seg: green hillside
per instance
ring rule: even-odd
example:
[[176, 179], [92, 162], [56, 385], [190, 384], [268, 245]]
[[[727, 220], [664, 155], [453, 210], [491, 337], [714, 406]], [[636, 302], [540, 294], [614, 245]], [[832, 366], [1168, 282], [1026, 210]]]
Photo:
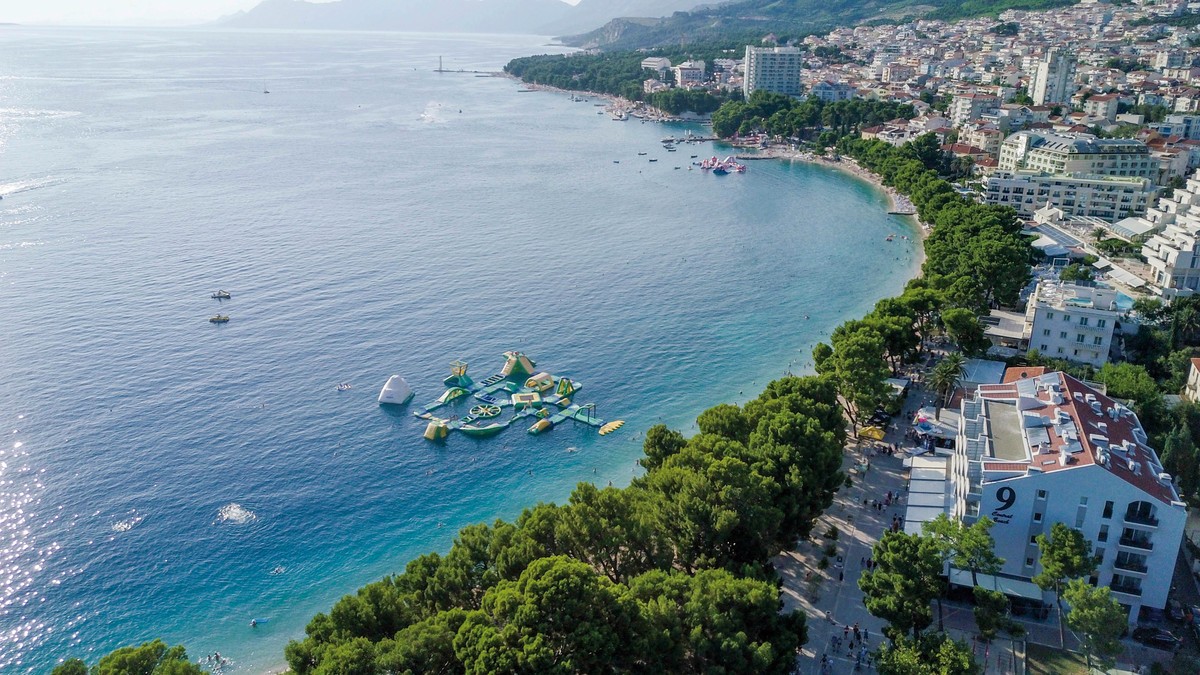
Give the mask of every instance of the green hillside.
[[1078, 0], [743, 0], [688, 12], [676, 12], [673, 16], [660, 19], [617, 19], [589, 33], [564, 38], [565, 43], [573, 46], [607, 49], [633, 49], [705, 41], [756, 41], [768, 32], [782, 37], [797, 37], [841, 26], [872, 22], [894, 22], [915, 17], [936, 18], [950, 20], [975, 16], [995, 15], [1007, 9], [1045, 9], [1073, 4]]

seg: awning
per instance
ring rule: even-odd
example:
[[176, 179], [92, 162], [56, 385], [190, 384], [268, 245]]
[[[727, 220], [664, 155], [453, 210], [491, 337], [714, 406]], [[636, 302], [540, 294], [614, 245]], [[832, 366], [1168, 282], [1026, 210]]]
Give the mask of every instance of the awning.
[[860, 430], [858, 434], [861, 437], [869, 438], [878, 441], [882, 441], [885, 436], [884, 430], [876, 426], [869, 426]]
[[1106, 274], [1110, 278], [1116, 281], [1132, 288], [1139, 288], [1146, 285], [1145, 281], [1139, 277], [1121, 268], [1114, 265]]
[[[1031, 600], [1044, 601], [1043, 591], [1031, 581], [1004, 576], [994, 576], [980, 573], [976, 575], [980, 587], [1001, 591], [1007, 595], [1025, 598]], [[966, 587], [973, 587], [971, 571], [951, 568], [948, 578], [951, 584]]]

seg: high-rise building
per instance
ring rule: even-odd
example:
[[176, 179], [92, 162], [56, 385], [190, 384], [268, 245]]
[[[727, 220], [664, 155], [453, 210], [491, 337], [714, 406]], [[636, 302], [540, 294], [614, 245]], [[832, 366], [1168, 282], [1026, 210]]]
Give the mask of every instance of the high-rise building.
[[1076, 61], [1073, 56], [1056, 48], [1050, 48], [1038, 64], [1032, 87], [1032, 97], [1035, 105], [1050, 105], [1069, 104], [1076, 88], [1074, 82]]
[[801, 77], [802, 59], [802, 51], [795, 47], [757, 47], [747, 46], [744, 60], [745, 74], [743, 90], [746, 99], [756, 91], [761, 90], [793, 96], [799, 96], [802, 91]]

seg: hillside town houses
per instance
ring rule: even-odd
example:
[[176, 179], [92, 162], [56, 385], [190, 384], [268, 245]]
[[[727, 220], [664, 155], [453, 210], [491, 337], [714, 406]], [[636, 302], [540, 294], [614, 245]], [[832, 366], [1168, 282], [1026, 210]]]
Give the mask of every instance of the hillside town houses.
[[[963, 184], [980, 201], [1013, 207], [1032, 227], [1061, 228], [1075, 235], [1095, 229], [1143, 248], [1145, 264], [1114, 263], [1106, 274], [1135, 290], [1170, 297], [1191, 294], [1200, 288], [1200, 217], [1190, 214], [1200, 162], [1200, 0], [1138, 0], [1131, 3], [1085, 0], [1079, 4], [1047, 11], [1007, 10], [998, 16], [948, 22], [922, 19], [904, 23], [837, 28], [829, 33], [781, 43], [773, 34], [727, 58], [676, 63], [661, 57], [645, 58], [646, 92], [674, 86], [748, 95], [760, 90], [832, 103], [854, 99], [883, 100], [912, 104], [918, 115], [863, 129], [862, 135], [899, 146], [929, 132], [937, 135], [944, 152], [968, 161], [973, 173]], [[1055, 223], [1034, 223], [1037, 213], [1055, 212]]]

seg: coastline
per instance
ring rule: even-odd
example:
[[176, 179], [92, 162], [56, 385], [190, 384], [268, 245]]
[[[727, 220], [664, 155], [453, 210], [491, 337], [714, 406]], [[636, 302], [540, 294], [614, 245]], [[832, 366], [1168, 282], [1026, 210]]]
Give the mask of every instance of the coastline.
[[[880, 176], [860, 166], [854, 158], [844, 157], [835, 160], [809, 152], [797, 150], [787, 150], [776, 147], [759, 150], [762, 156], [776, 159], [816, 164], [849, 174], [867, 183], [887, 196], [889, 213], [912, 208], [907, 198], [892, 187], [884, 185]], [[911, 214], [895, 213], [894, 215], [911, 219], [912, 229], [917, 246], [915, 255], [916, 267], [913, 278], [920, 276], [920, 266], [925, 261], [924, 241], [933, 226], [921, 221], [915, 213]]]

